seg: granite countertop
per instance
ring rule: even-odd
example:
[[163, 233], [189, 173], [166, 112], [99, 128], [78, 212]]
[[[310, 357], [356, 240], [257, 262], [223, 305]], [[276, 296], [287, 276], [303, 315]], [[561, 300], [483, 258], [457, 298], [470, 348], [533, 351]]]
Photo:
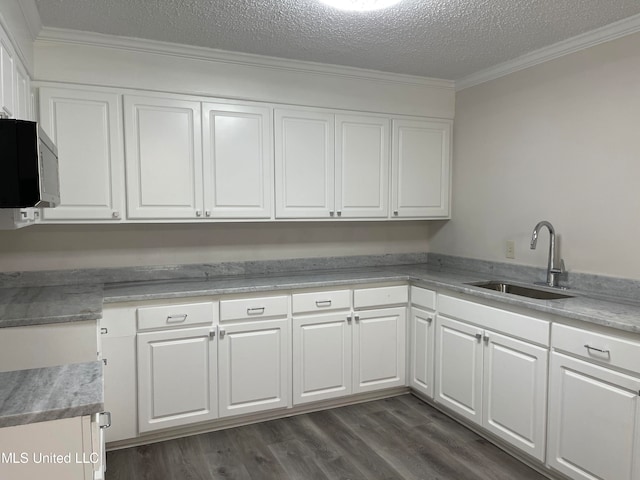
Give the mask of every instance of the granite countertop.
[[441, 291], [448, 290], [484, 299], [604, 326], [640, 334], [640, 302], [576, 290], [565, 291], [573, 298], [550, 300], [540, 300], [483, 289], [467, 283], [489, 280], [512, 280], [504, 276], [489, 276], [485, 274], [423, 264], [413, 265], [387, 266], [332, 271], [296, 272], [288, 274], [249, 276], [238, 275], [207, 280], [196, 279], [119, 283], [106, 286], [104, 292], [104, 304], [135, 301], [192, 297], [244, 293], [251, 293], [308, 288], [318, 288], [382, 282], [409, 281], [414, 284]]
[[[97, 319], [101, 317], [103, 304], [150, 300], [170, 300], [176, 298], [267, 292], [271, 291], [348, 286], [355, 284], [410, 281], [415, 284], [440, 291], [452, 291], [488, 300], [636, 333], [640, 333], [640, 301], [635, 299], [636, 284], [626, 291], [628, 297], [617, 297], [611, 292], [605, 294], [573, 288], [567, 292], [574, 298], [551, 300], [539, 300], [478, 288], [467, 283], [486, 280], [506, 280], [529, 284], [536, 278], [531, 271], [507, 270], [498, 271], [469, 268], [464, 269], [427, 263], [370, 266], [355, 268], [340, 268], [322, 269], [315, 265], [304, 265], [305, 271], [262, 271], [249, 274], [238, 273], [214, 275], [204, 275], [197, 269], [197, 276], [180, 278], [180, 273], [193, 274], [194, 268], [190, 266], [187, 270], [172, 269], [172, 278], [153, 280], [167, 273], [157, 268], [148, 268], [144, 279], [93, 285], [89, 284], [34, 287], [0, 288], [0, 327], [32, 325]], [[593, 281], [609, 282], [599, 277], [589, 277]], [[595, 290], [598, 286], [586, 283], [590, 290]]]
[[93, 414], [104, 410], [103, 380], [102, 361], [91, 362], [0, 373], [0, 427], [6, 427], [32, 423]]
[[102, 285], [65, 285], [63, 286], [0, 288], [0, 327], [7, 327], [93, 320], [101, 318], [102, 313], [103, 291]]

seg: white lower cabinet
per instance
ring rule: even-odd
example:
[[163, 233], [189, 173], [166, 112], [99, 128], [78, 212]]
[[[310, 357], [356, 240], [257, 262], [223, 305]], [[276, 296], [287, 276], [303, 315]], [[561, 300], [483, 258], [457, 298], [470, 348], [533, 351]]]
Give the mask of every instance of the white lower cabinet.
[[344, 396], [350, 394], [352, 390], [352, 341], [351, 312], [346, 312], [321, 314], [293, 319], [293, 404], [299, 404]]
[[217, 400], [217, 344], [214, 331], [211, 326], [204, 327], [137, 333], [138, 397], [138, 425], [141, 433], [215, 419], [218, 415]]
[[411, 286], [410, 291], [411, 300], [409, 338], [409, 384], [413, 389], [430, 398], [434, 397], [435, 365], [435, 324], [436, 292], [417, 286]]
[[219, 325], [219, 396], [220, 417], [240, 415], [278, 408], [285, 408], [290, 405], [289, 384], [290, 353], [289, 342], [290, 321], [287, 318], [226, 325]]
[[[548, 349], [486, 328], [488, 326], [508, 328], [515, 337], [522, 331], [520, 327], [528, 329], [538, 326], [537, 336], [543, 338], [545, 330], [548, 339], [549, 326], [546, 322], [464, 300], [440, 296], [445, 309], [440, 311], [437, 318], [436, 349], [437, 379], [435, 397], [436, 401], [540, 461], [544, 461], [546, 414]], [[455, 320], [444, 315], [448, 310], [453, 315], [476, 323]]]
[[544, 460], [545, 448], [544, 444], [546, 419], [548, 350], [544, 348], [521, 341], [493, 332], [485, 331], [484, 369], [483, 384], [483, 426], [490, 432], [524, 451], [539, 460]]
[[91, 480], [104, 480], [104, 446], [101, 429], [99, 425], [99, 414], [0, 428], [0, 450], [2, 457], [0, 464], [0, 478], [5, 479]]
[[355, 312], [354, 317], [353, 344], [353, 393], [358, 393], [406, 385], [406, 306], [393, 308]]
[[[293, 401], [294, 405], [341, 397], [352, 394], [367, 392], [406, 385], [406, 307], [380, 308], [360, 311], [344, 310], [293, 316], [292, 366], [293, 374]], [[348, 308], [350, 304], [344, 301], [344, 292], [319, 292], [293, 295], [294, 314], [300, 304], [301, 313], [314, 312], [314, 308], [306, 306], [312, 299], [320, 312], [324, 308]], [[376, 288], [376, 300], [403, 290], [406, 296], [406, 285]], [[358, 289], [354, 306], [370, 305], [368, 293], [374, 289]]]
[[462, 416], [478, 424], [482, 424], [481, 412], [482, 390], [483, 349], [482, 342], [482, 330], [478, 327], [447, 318], [439, 314], [437, 322], [437, 358], [436, 362], [437, 370], [436, 400]]
[[632, 376], [570, 357], [554, 351], [551, 355], [551, 366], [548, 452], [548, 464], [572, 479], [583, 480], [605, 479], [610, 480], [640, 480], [640, 376]]

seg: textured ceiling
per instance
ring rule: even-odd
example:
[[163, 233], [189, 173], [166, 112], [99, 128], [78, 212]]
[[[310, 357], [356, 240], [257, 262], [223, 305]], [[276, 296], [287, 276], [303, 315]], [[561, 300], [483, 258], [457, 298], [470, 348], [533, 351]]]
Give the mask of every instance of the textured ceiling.
[[38, 0], [37, 4], [44, 26], [65, 28], [209, 47], [220, 49], [455, 80], [545, 46], [640, 13], [640, 0], [405, 0], [390, 9], [365, 13], [342, 12], [313, 0]]

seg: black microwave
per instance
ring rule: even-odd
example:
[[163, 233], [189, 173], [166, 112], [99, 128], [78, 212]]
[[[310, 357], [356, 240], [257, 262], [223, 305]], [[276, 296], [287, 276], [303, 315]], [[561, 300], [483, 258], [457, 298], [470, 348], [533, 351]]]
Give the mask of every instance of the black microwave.
[[59, 204], [60, 198], [57, 148], [36, 122], [10, 119], [0, 119], [0, 208], [54, 207]]

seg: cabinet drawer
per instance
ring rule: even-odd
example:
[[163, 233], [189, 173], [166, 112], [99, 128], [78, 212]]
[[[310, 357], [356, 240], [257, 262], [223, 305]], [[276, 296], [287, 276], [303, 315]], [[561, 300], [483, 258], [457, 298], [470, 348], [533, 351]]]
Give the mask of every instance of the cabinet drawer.
[[212, 324], [214, 320], [214, 302], [202, 302], [204, 303], [185, 304], [151, 307], [137, 308], [138, 330], [145, 330], [159, 328], [181, 327], [205, 324]]
[[275, 296], [273, 297], [262, 297], [231, 300], [225, 300], [220, 302], [220, 317], [221, 321], [267, 317], [287, 315], [288, 311], [288, 296]]
[[435, 310], [436, 300], [436, 293], [433, 291], [418, 287], [412, 286], [411, 289], [411, 303], [414, 305], [433, 310]]
[[572, 354], [582, 358], [638, 373], [640, 373], [640, 342], [636, 342], [619, 337], [607, 335], [565, 325], [554, 324], [552, 328], [552, 348]]
[[136, 332], [136, 313], [135, 308], [129, 307], [120, 307], [108, 306], [103, 309], [103, 315], [99, 322], [102, 338], [116, 338], [130, 336], [135, 336]]
[[339, 291], [313, 292], [309, 293], [293, 294], [292, 298], [293, 310], [293, 314], [335, 310], [340, 309], [349, 309], [351, 304], [351, 290], [341, 290]]
[[399, 286], [381, 287], [360, 289], [354, 290], [354, 308], [378, 307], [399, 304], [406, 304], [408, 301], [408, 288], [405, 284]]

